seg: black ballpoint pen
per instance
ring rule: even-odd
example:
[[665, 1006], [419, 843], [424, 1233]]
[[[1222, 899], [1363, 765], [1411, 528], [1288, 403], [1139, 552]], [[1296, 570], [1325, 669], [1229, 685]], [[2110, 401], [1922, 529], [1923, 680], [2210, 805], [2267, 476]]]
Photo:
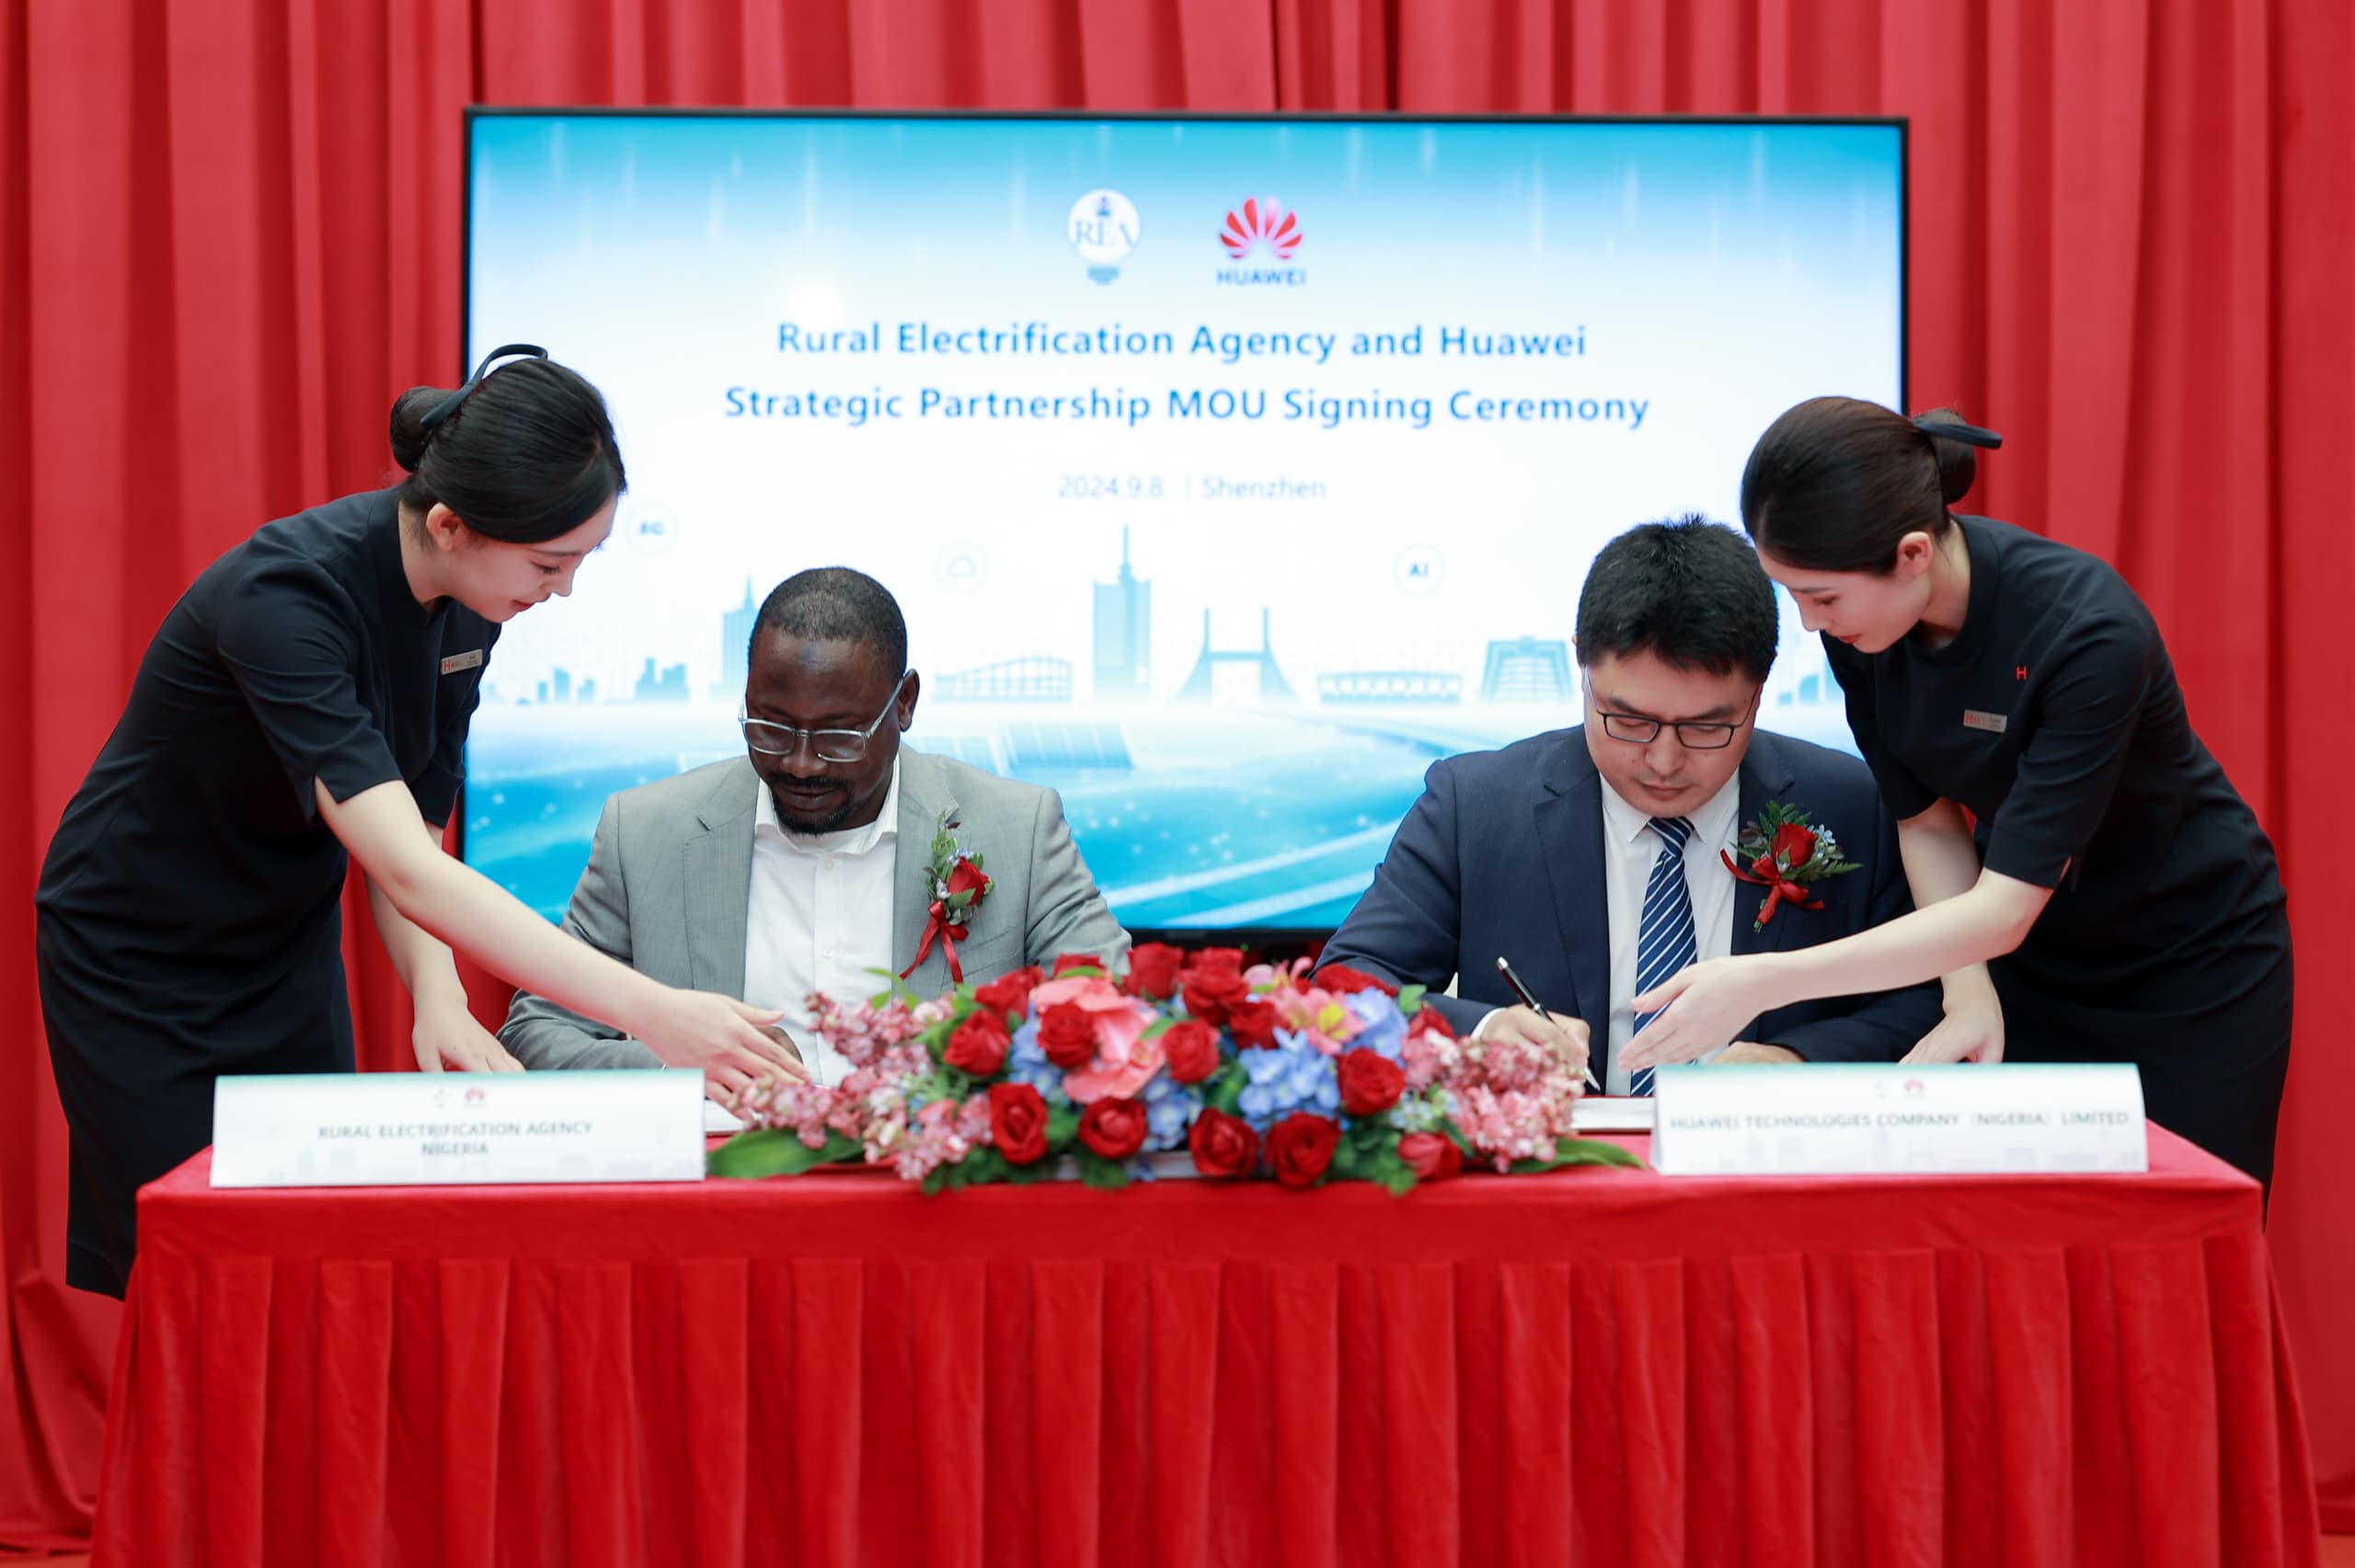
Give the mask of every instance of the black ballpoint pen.
[[[1505, 957], [1500, 955], [1496, 961], [1498, 970], [1521, 1001], [1542, 1019], [1551, 1022], [1551, 1015], [1524, 984]], [[1598, 1093], [1604, 1092], [1589, 1065], [1582, 1064], [1582, 1074], [1587, 1084]]]

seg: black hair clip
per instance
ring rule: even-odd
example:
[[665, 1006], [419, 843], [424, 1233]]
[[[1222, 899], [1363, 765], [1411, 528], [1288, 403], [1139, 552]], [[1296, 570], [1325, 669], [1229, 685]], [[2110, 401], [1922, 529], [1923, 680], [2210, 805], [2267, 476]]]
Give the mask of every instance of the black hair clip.
[[548, 358], [547, 349], [536, 345], [515, 343], [501, 346], [487, 355], [465, 384], [423, 416], [419, 424], [420, 434], [428, 436], [453, 416], [486, 378], [498, 361], [512, 357]]
[[1997, 432], [1959, 421], [1933, 420], [1926, 415], [1913, 417], [1912, 422], [1925, 434], [1982, 449], [1999, 449], [2004, 438]]

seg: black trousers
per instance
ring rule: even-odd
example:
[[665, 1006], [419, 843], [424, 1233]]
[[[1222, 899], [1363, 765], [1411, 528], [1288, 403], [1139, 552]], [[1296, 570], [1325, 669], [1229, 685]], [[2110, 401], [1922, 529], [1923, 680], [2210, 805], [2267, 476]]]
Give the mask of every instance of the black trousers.
[[2156, 1014], [2131, 1010], [2131, 997], [2058, 997], [2022, 988], [2003, 959], [1990, 966], [2005, 1011], [2006, 1060], [2064, 1062], [2131, 1062], [2139, 1068], [2148, 1118], [2254, 1177], [2269, 1189], [2275, 1159], [2277, 1128], [2289, 1061], [2294, 1010], [2294, 963], [2283, 919], [2280, 940], [2256, 981], [2229, 1001], [2188, 1013]]

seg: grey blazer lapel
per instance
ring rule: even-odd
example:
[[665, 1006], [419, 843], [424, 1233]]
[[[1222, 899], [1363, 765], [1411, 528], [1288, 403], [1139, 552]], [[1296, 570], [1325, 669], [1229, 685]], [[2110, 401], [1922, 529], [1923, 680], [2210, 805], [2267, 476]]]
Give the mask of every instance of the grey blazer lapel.
[[753, 827], [761, 782], [746, 760], [725, 773], [720, 783], [699, 807], [683, 844], [683, 910], [687, 933], [692, 982], [695, 988], [742, 999]]
[[[945, 813], [953, 822], [959, 804], [944, 771], [935, 758], [902, 746], [893, 890], [893, 967], [896, 973], [913, 958], [927, 922], [931, 894], [927, 875], [931, 842]], [[921, 996], [936, 996], [948, 990], [951, 980], [938, 944], [907, 979]]]

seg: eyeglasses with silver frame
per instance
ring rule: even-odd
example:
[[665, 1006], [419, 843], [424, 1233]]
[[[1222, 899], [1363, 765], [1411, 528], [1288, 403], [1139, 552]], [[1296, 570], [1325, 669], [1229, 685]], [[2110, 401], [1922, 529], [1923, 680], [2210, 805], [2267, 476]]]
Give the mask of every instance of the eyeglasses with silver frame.
[[846, 764], [863, 761], [875, 733], [894, 712], [912, 670], [903, 670], [882, 711], [868, 725], [859, 729], [830, 728], [806, 729], [754, 718], [740, 704], [739, 724], [750, 750], [764, 756], [788, 757], [797, 753], [805, 739], [821, 761]]

